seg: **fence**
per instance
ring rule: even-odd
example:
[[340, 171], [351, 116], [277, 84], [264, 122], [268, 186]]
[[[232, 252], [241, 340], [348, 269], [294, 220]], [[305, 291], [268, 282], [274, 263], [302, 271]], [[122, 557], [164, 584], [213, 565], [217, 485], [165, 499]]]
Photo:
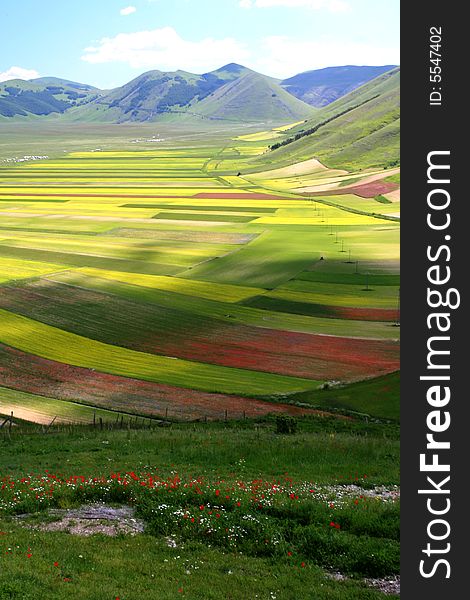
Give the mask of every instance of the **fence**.
[[[0, 420], [4, 419], [0, 426], [0, 432], [5, 432], [10, 436], [13, 430], [24, 433], [41, 433], [46, 434], [51, 431], [56, 432], [72, 432], [76, 429], [88, 428], [92, 430], [107, 431], [129, 429], [152, 429], [156, 427], [168, 427], [177, 422], [207, 423], [211, 421], [228, 421], [229, 413], [226, 408], [218, 417], [214, 414], [193, 419], [184, 419], [169, 415], [168, 407], [166, 408], [164, 417], [155, 415], [151, 416], [143, 416], [126, 413], [116, 413], [116, 419], [107, 420], [93, 412], [93, 420], [89, 422], [69, 422], [59, 421], [56, 414], [48, 424], [41, 424], [25, 421], [21, 419], [15, 419], [13, 410], [9, 416], [0, 416]], [[247, 419], [246, 410], [242, 413], [230, 415], [230, 419]]]

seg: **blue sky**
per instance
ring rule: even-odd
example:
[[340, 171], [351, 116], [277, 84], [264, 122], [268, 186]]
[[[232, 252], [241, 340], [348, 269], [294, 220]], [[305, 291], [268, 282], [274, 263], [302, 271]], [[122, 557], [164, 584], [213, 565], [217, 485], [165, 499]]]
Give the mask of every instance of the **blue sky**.
[[0, 4], [0, 21], [2, 25], [2, 37], [0, 43], [0, 81], [18, 77], [26, 79], [41, 76], [56, 76], [105, 88], [121, 85], [143, 72], [151, 69], [170, 70], [181, 69], [197, 73], [207, 72], [230, 62], [237, 62], [271, 76], [284, 78], [306, 70], [348, 64], [399, 64], [399, 0], [76, 0], [3, 0]]

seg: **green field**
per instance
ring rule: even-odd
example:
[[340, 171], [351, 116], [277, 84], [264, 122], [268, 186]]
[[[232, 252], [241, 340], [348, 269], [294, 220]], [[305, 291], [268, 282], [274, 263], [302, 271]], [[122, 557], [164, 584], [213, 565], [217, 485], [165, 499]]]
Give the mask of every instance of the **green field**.
[[[311, 600], [313, 592], [319, 600], [378, 600], [388, 597], [366, 583], [365, 577], [394, 577], [399, 567], [398, 431], [396, 426], [312, 418], [300, 418], [296, 434], [279, 435], [274, 419], [266, 418], [255, 421], [197, 424], [174, 424], [169, 428], [115, 430], [54, 424], [47, 435], [38, 435], [32, 426], [18, 425], [11, 435], [0, 431], [0, 472], [7, 485], [0, 498], [0, 529], [5, 550], [2, 560], [6, 568], [0, 571], [0, 591], [6, 597], [34, 600], [38, 587], [52, 600], [126, 598], [175, 598], [182, 594], [198, 600], [228, 598], [243, 600], [248, 592], [262, 598]], [[134, 536], [123, 534], [113, 537], [102, 535], [79, 536], [53, 529], [59, 518], [48, 514], [48, 508], [72, 509], [98, 500], [116, 506], [131, 499], [137, 516], [145, 525], [145, 533]], [[337, 580], [331, 574], [340, 571], [347, 579]], [[30, 514], [18, 520], [16, 514]]]

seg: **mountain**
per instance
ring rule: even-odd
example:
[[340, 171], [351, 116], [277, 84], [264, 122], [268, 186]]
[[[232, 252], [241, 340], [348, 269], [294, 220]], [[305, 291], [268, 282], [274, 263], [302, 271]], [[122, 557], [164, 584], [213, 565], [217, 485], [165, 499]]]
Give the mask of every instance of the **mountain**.
[[227, 83], [253, 71], [239, 65], [231, 63], [219, 69], [202, 75], [198, 75], [183, 71], [169, 72], [154, 70], [144, 73], [126, 84], [108, 92], [100, 97], [90, 106], [83, 110], [72, 111], [71, 115], [74, 119], [101, 120], [107, 120], [116, 122], [133, 121], [153, 121], [161, 114], [175, 112], [183, 112], [199, 102], [213, 92]]
[[239, 121], [256, 121], [260, 120], [277, 121], [284, 121], [304, 119], [313, 114], [313, 109], [287, 92], [271, 79], [251, 71], [234, 80], [227, 83], [210, 94], [191, 109], [197, 114], [216, 119]]
[[84, 105], [98, 98], [101, 93], [97, 88], [87, 85], [51, 77], [46, 77], [26, 81], [17, 79], [0, 83], [0, 116], [7, 117], [20, 117], [43, 116], [55, 113], [63, 113], [71, 108]]
[[314, 157], [330, 167], [351, 170], [373, 167], [388, 167], [399, 164], [400, 99], [400, 68], [394, 68], [327, 106], [317, 110], [311, 118], [288, 131], [283, 139], [271, 145], [271, 151], [262, 155], [254, 161], [258, 167], [281, 166], [309, 159]]
[[40, 77], [33, 79], [29, 80], [30, 83], [34, 83], [39, 85], [50, 86], [57, 86], [62, 87], [71, 88], [78, 91], [83, 91], [96, 93], [101, 91], [97, 88], [88, 84], [79, 83], [68, 80], [55, 77]]
[[12, 80], [0, 84], [0, 118], [29, 118], [48, 117], [64, 121], [81, 122], [105, 122], [114, 123], [155, 121], [164, 117], [172, 119], [202, 119], [236, 121], [270, 121], [285, 122], [316, 118], [316, 106], [326, 107], [335, 105], [334, 99], [345, 94], [365, 81], [389, 67], [359, 67], [353, 66], [337, 67], [305, 72], [283, 81], [265, 76], [236, 63], [230, 63], [218, 69], [201, 75], [180, 70], [172, 72], [156, 70], [148, 71], [122, 86], [111, 90], [103, 91], [88, 85], [52, 77], [43, 77], [28, 81]]
[[395, 65], [375, 66], [349, 66], [331, 67], [303, 72], [281, 82], [281, 86], [296, 97], [311, 105], [319, 108], [327, 105], [382, 74], [393, 69]]

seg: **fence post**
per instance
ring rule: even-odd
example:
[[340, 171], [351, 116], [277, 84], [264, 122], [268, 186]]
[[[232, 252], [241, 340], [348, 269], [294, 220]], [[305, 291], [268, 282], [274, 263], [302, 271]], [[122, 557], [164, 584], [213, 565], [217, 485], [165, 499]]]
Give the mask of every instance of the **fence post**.
[[12, 427], [13, 421], [13, 411], [11, 411], [9, 426], [9, 434], [11, 434]]
[[55, 421], [57, 417], [57, 415], [56, 415], [49, 424], [46, 429], [45, 433], [47, 434], [50, 428]]
[[103, 422], [102, 417], [99, 417], [100, 427], [101, 432], [103, 429]]

